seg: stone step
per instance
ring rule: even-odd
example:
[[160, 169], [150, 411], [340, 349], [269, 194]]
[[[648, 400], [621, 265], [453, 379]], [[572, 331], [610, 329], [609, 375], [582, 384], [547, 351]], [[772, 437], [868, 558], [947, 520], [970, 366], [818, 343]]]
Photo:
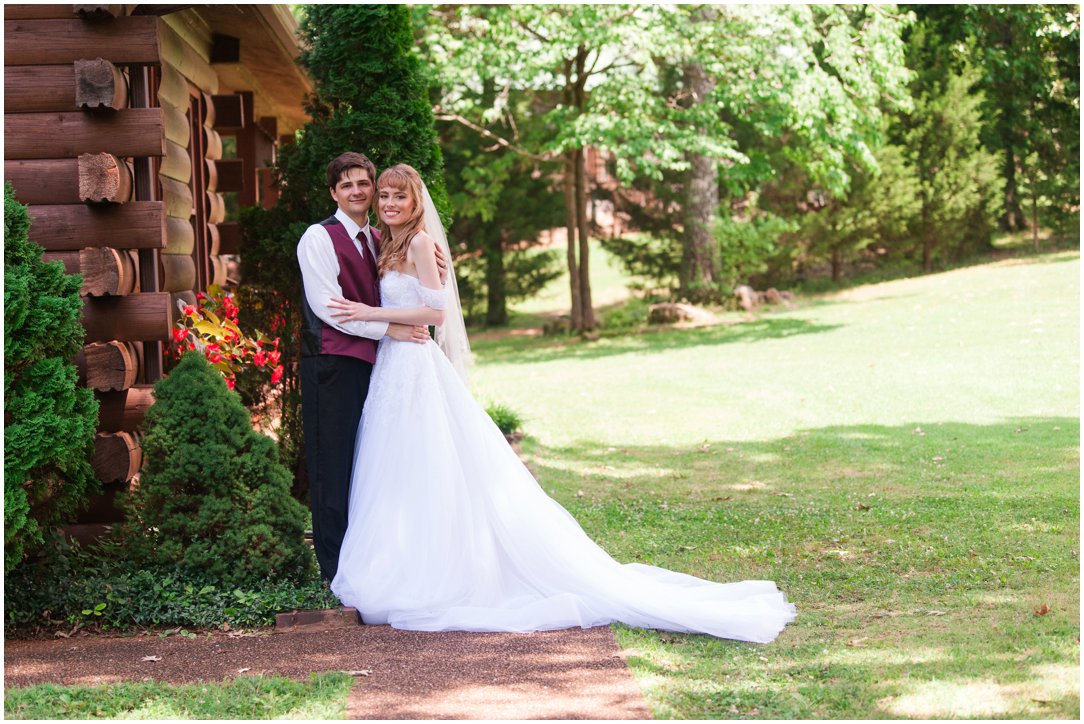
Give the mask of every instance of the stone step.
[[332, 609], [295, 611], [277, 614], [275, 624], [275, 633], [283, 633], [321, 631], [355, 627], [361, 625], [361, 618], [356, 608], [350, 607], [340, 607]]

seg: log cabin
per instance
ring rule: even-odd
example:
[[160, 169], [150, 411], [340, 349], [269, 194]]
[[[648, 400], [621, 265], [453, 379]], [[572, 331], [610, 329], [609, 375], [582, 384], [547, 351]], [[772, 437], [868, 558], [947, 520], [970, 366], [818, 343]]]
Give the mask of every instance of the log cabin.
[[279, 143], [290, 143], [307, 118], [302, 104], [312, 85], [298, 65], [297, 24], [286, 5], [8, 5], [4, 6], [4, 175], [32, 218], [30, 238], [45, 248], [45, 257], [83, 276], [85, 346], [76, 359], [81, 383], [94, 390], [101, 407], [93, 464], [104, 490], [66, 530], [77, 539], [93, 538], [121, 517], [115, 497], [136, 479], [141, 463], [139, 428], [168, 360], [163, 355], [178, 314], [178, 300], [194, 303], [196, 293], [213, 283], [226, 287], [236, 283], [236, 258], [243, 251], [237, 209], [258, 204], [268, 207], [277, 201], [271, 169]]

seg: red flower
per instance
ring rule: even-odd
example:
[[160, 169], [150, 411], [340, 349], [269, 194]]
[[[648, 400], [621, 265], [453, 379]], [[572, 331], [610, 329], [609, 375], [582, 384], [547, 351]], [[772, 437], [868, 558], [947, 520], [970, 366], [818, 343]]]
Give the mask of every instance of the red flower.
[[188, 334], [187, 329], [175, 328], [173, 332], [173, 341], [177, 342], [181, 342]]
[[284, 366], [280, 365], [275, 368], [270, 380], [271, 384], [277, 384], [281, 379], [284, 373]]
[[198, 300], [202, 300], [206, 299], [206, 296], [202, 291], [197, 293], [196, 297]]
[[197, 308], [193, 305], [187, 305], [182, 309], [183, 313], [187, 316], [195, 316], [197, 313]]
[[225, 379], [228, 389], [233, 390], [235, 389], [235, 381], [233, 377], [229, 377]]
[[189, 347], [187, 347], [189, 351], [195, 350], [195, 344], [191, 341], [189, 341], [188, 346]]
[[280, 360], [281, 354], [279, 351], [276, 350], [268, 354], [268, 360], [271, 365], [278, 365]]
[[218, 353], [214, 353], [210, 355], [209, 354], [208, 359], [212, 364], [220, 362], [222, 359], [221, 355], [217, 354]]
[[253, 357], [253, 364], [260, 366], [265, 366], [268, 360], [266, 354], [261, 350], [255, 353]]
[[213, 342], [209, 342], [206, 346], [207, 351], [212, 352], [216, 352], [220, 351], [218, 344]]

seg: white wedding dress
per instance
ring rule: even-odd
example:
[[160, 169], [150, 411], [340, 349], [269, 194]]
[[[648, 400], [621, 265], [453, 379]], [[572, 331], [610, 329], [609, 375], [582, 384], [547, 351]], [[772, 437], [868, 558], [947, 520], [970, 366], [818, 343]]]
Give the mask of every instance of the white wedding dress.
[[[770, 580], [720, 584], [642, 564], [619, 564], [587, 537], [575, 520], [542, 490], [435, 343], [399, 342], [386, 338], [381, 341], [361, 422], [349, 504], [349, 523], [332, 589], [344, 605], [357, 607], [365, 623], [428, 631], [454, 630], [520, 632], [596, 626], [618, 621], [636, 627], [711, 634], [723, 638], [765, 643], [773, 640], [795, 616], [795, 608]], [[383, 307], [441, 306], [441, 292], [423, 288], [418, 279], [392, 270], [380, 281]]]

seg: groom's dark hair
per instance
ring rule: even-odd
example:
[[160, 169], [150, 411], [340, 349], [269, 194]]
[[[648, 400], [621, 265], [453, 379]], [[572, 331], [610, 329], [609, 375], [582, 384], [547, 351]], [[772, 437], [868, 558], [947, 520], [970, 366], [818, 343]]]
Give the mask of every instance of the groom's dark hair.
[[353, 168], [362, 168], [368, 173], [371, 183], [376, 184], [376, 167], [365, 155], [355, 152], [346, 152], [331, 161], [327, 169], [327, 180], [329, 189], [334, 189], [346, 171]]

